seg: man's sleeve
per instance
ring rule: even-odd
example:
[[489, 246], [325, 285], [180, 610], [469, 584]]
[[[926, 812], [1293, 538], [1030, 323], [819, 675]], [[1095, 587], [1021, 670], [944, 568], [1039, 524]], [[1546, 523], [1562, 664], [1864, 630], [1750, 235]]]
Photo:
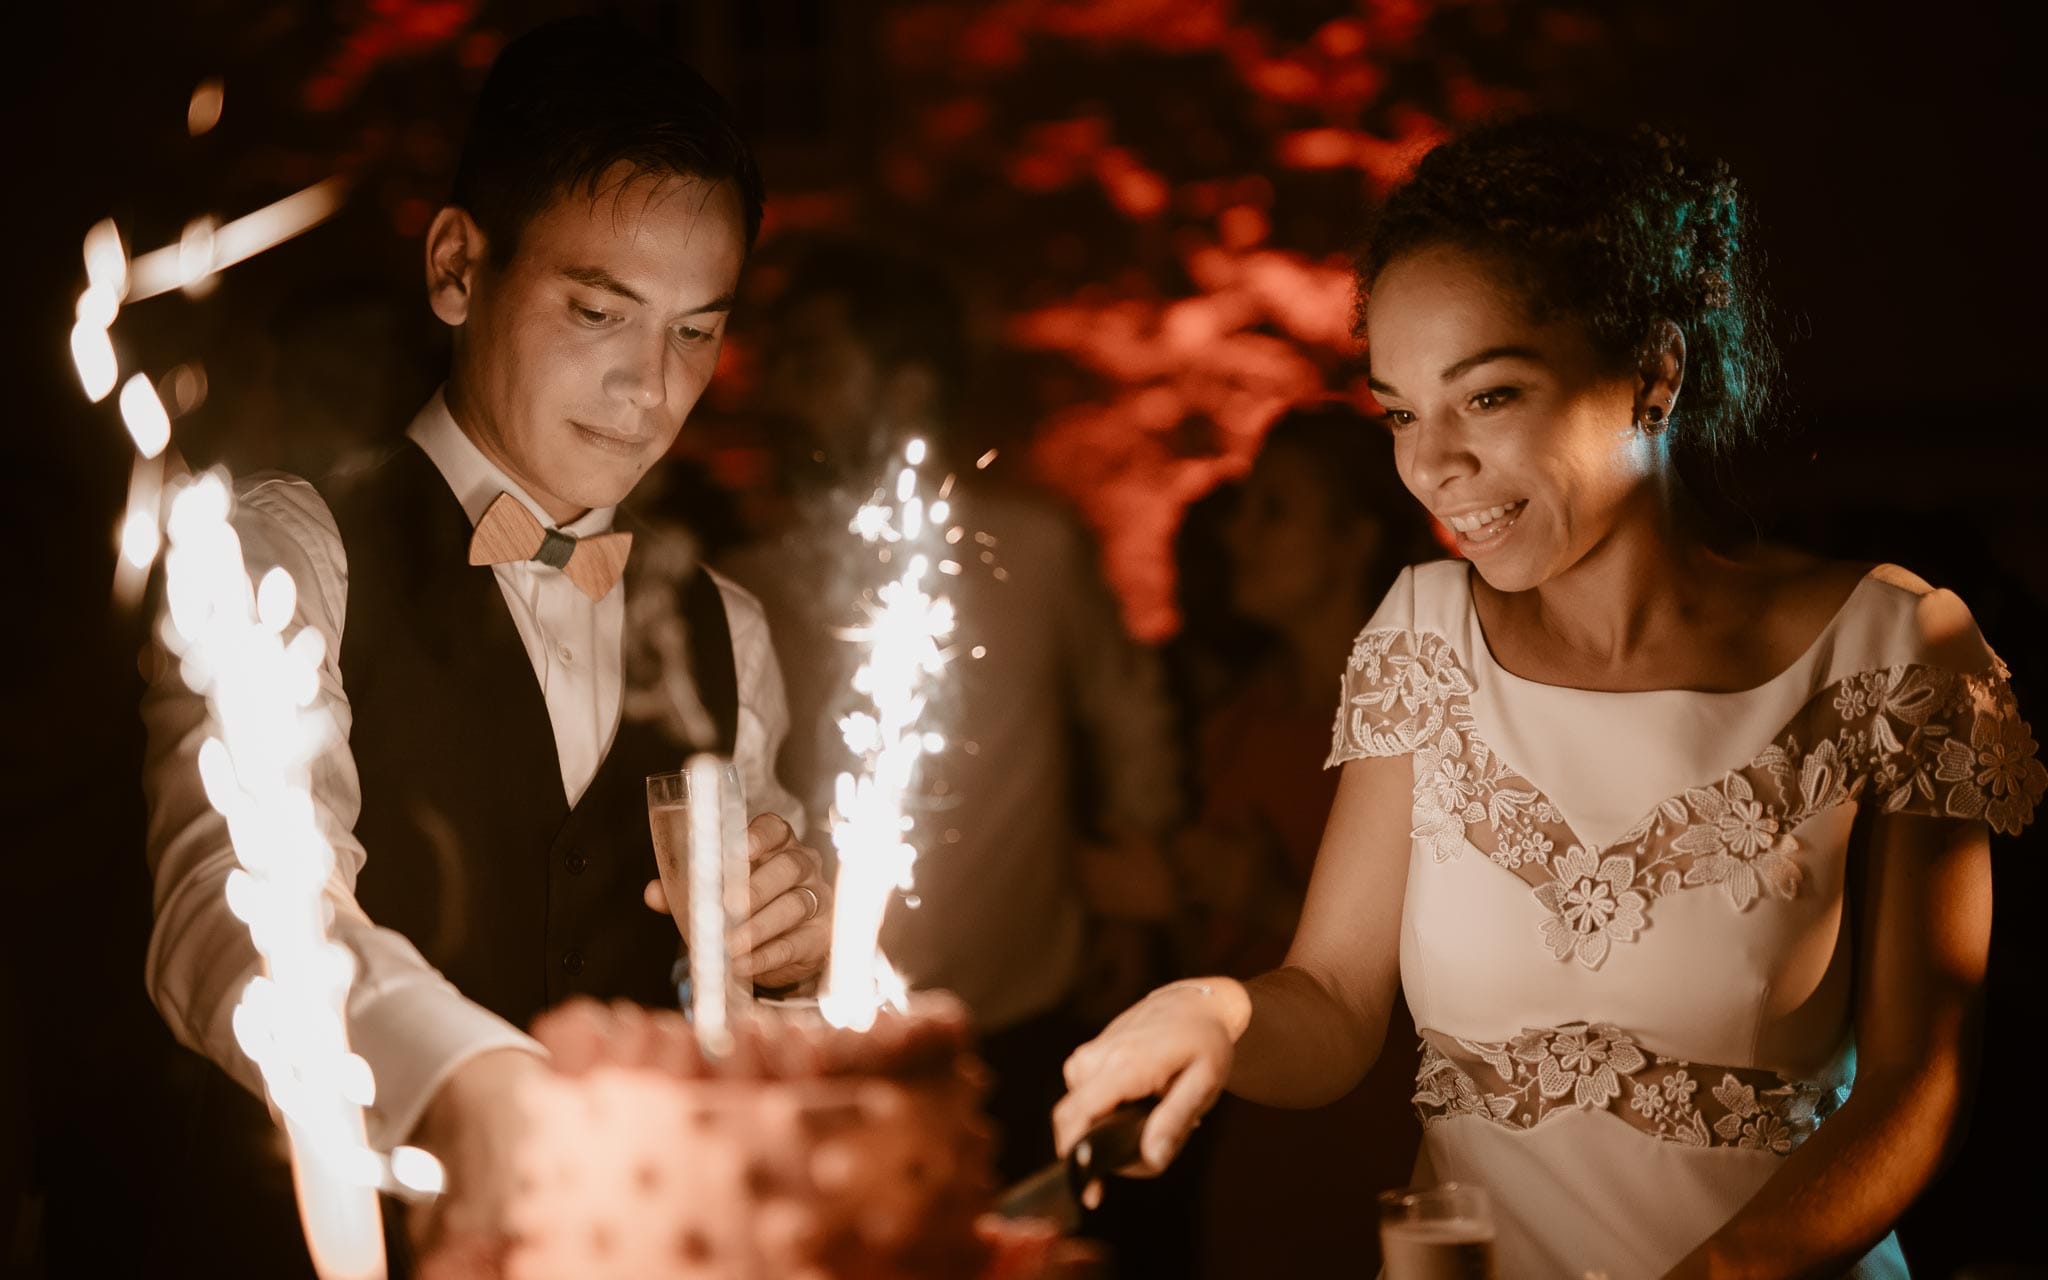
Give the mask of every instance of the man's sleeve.
[[[332, 717], [334, 730], [312, 767], [310, 786], [315, 815], [336, 856], [326, 895], [334, 908], [330, 934], [354, 953], [358, 967], [346, 1008], [351, 1047], [368, 1061], [376, 1078], [376, 1100], [367, 1115], [371, 1145], [386, 1149], [406, 1140], [439, 1084], [464, 1061], [491, 1048], [538, 1046], [509, 1024], [459, 994], [400, 933], [373, 925], [354, 900], [354, 886], [366, 855], [352, 830], [360, 808], [360, 780], [347, 742], [351, 715], [338, 664], [346, 601], [346, 567], [338, 531], [325, 504], [311, 485], [288, 477], [257, 478], [241, 486], [233, 518], [251, 580], [281, 565], [298, 585], [296, 615], [287, 633], [314, 626], [327, 642], [314, 712]], [[187, 688], [178, 659], [158, 643], [141, 710], [147, 734], [144, 781], [149, 810], [147, 854], [154, 882], [154, 925], [145, 965], [149, 994], [179, 1041], [212, 1060], [261, 1097], [261, 1075], [236, 1044], [230, 1019], [242, 992], [261, 964], [247, 929], [226, 905], [225, 882], [237, 864], [225, 821], [208, 803], [199, 780], [197, 752], [213, 729], [205, 699]]]
[[1072, 695], [1072, 713], [1089, 746], [1087, 761], [1099, 774], [1103, 835], [1111, 839], [1154, 839], [1165, 835], [1182, 816], [1179, 762], [1174, 716], [1158, 655], [1132, 638], [1123, 623], [1119, 602], [1104, 577], [1092, 541], [1077, 523], [1063, 518], [1054, 526], [1050, 561], [1058, 568], [1063, 606], [1058, 612], [1062, 655]]
[[774, 812], [785, 818], [800, 838], [807, 832], [805, 808], [783, 783], [777, 773], [777, 761], [791, 726], [785, 688], [763, 607], [753, 595], [722, 574], [713, 573], [726, 609], [733, 644], [739, 707], [734, 756], [750, 813]]

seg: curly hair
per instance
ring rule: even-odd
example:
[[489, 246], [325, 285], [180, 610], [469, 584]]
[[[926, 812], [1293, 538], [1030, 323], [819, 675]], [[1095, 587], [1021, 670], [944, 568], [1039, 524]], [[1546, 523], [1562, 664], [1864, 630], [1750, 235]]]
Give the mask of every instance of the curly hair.
[[1684, 389], [1670, 423], [1681, 442], [1719, 453], [1754, 438], [1775, 394], [1779, 360], [1766, 326], [1755, 258], [1744, 249], [1745, 205], [1725, 164], [1696, 161], [1682, 142], [1645, 127], [1624, 135], [1538, 114], [1482, 128], [1434, 149], [1377, 213], [1359, 264], [1357, 330], [1364, 337], [1364, 297], [1389, 264], [1416, 250], [1445, 243], [1507, 263], [1538, 322], [1563, 314], [1582, 323], [1597, 350], [1621, 369], [1635, 366], [1662, 320], [1676, 324], [1687, 342]]

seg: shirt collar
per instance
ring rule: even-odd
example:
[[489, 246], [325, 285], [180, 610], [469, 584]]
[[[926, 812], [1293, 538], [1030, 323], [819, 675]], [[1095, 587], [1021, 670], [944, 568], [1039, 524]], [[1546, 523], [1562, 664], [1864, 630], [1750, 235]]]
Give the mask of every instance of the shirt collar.
[[445, 402], [445, 389], [438, 389], [410, 424], [406, 435], [419, 446], [443, 476], [474, 526], [501, 492], [512, 494], [546, 527], [582, 537], [611, 530], [617, 509], [615, 505], [593, 509], [568, 524], [557, 525], [545, 510], [476, 446], [455, 420]]

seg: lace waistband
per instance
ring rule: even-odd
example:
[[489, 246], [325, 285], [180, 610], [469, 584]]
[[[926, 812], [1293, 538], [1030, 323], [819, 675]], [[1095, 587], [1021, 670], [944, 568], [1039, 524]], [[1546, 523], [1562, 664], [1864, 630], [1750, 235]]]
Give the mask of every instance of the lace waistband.
[[1550, 1028], [1531, 1028], [1507, 1042], [1480, 1044], [1424, 1029], [1414, 1102], [1425, 1126], [1460, 1115], [1472, 1115], [1511, 1128], [1530, 1128], [1563, 1110], [1605, 1111], [1650, 1136], [1686, 1146], [1744, 1148], [1786, 1155], [1812, 1134], [1839, 1102], [1836, 1092], [1817, 1083], [1791, 1080], [1765, 1069], [1712, 1066], [1652, 1055], [1612, 1025], [1579, 1023]]

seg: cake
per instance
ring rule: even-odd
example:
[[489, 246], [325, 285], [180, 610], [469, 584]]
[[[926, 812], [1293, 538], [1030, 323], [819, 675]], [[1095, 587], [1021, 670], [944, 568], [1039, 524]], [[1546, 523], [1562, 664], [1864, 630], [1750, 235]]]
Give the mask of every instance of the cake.
[[1065, 1247], [1049, 1226], [997, 1222], [984, 1216], [993, 1195], [992, 1138], [981, 1111], [985, 1075], [971, 1051], [966, 1015], [951, 997], [921, 993], [907, 1013], [884, 1012], [865, 1033], [828, 1027], [811, 1009], [765, 1011], [737, 1027], [735, 1051], [722, 1061], [707, 1061], [681, 1014], [579, 1000], [542, 1016], [533, 1033], [551, 1053], [553, 1069], [527, 1096], [529, 1127], [517, 1145], [505, 1240], [486, 1250], [452, 1244], [422, 1262], [422, 1280], [494, 1276], [517, 1280], [949, 1280], [1073, 1274], [1056, 1262]]

